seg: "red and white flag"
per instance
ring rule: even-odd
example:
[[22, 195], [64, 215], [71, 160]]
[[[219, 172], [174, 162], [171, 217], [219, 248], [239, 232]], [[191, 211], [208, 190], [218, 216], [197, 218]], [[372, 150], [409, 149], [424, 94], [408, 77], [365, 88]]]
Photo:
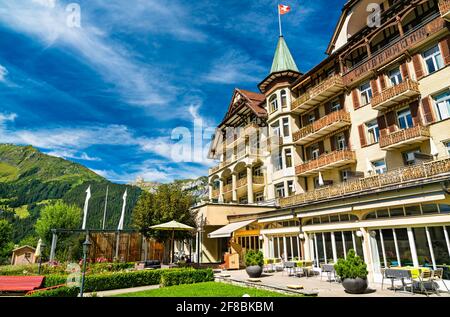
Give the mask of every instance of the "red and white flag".
[[279, 4], [278, 7], [280, 16], [281, 15], [283, 15], [289, 12], [290, 12], [291, 9], [290, 6]]

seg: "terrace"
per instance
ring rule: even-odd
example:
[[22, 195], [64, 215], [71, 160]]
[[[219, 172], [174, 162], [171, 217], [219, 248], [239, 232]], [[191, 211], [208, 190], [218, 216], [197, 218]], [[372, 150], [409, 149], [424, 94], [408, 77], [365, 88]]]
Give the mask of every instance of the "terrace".
[[429, 139], [430, 135], [429, 127], [421, 126], [420, 125], [411, 128], [405, 129], [391, 133], [387, 135], [380, 137], [380, 148], [384, 150], [392, 150], [399, 149], [403, 147], [408, 146], [412, 144], [419, 143]]
[[420, 96], [419, 84], [415, 81], [408, 79], [397, 85], [384, 89], [382, 92], [375, 95], [374, 96], [371, 102], [372, 108], [376, 110], [383, 111], [389, 107], [397, 105], [411, 98]]
[[379, 174], [351, 181], [344, 182], [331, 186], [292, 196], [279, 199], [279, 206], [285, 207], [340, 197], [351, 194], [360, 193], [367, 191], [371, 191], [388, 187], [402, 185], [409, 182], [418, 181], [435, 178], [446, 175], [450, 173], [450, 158], [443, 159], [412, 166], [408, 166], [400, 169], [389, 171], [383, 174]]
[[356, 162], [356, 155], [354, 151], [346, 150], [340, 151], [334, 151], [330, 153], [322, 155], [318, 158], [297, 166], [296, 166], [295, 170], [297, 175], [305, 176], [315, 174], [321, 171], [329, 169], [335, 168], [352, 163]]

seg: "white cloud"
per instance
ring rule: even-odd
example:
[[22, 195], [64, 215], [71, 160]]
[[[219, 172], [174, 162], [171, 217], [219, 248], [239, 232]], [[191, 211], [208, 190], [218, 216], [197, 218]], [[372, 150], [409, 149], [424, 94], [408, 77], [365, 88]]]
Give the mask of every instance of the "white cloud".
[[97, 157], [92, 157], [88, 155], [88, 154], [84, 152], [78, 153], [77, 151], [73, 151], [68, 149], [65, 149], [61, 150], [52, 150], [48, 152], [45, 153], [52, 156], [63, 158], [66, 159], [74, 159], [86, 161], [101, 161], [101, 159]]
[[7, 74], [8, 76], [8, 71], [4, 66], [0, 65], [0, 82], [4, 82], [6, 79]]

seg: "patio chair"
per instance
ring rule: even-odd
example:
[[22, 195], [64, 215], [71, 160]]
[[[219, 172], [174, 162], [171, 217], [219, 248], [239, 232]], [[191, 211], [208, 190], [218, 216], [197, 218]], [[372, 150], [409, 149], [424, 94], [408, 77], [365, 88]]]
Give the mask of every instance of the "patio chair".
[[412, 278], [413, 283], [413, 287], [415, 282], [416, 283], [420, 286], [420, 290], [425, 293], [428, 298], [428, 294], [427, 285], [430, 285], [433, 292], [434, 291], [439, 296], [439, 292], [432, 277], [433, 273], [432, 270], [422, 270], [418, 277], [413, 279]]
[[[397, 289], [394, 284], [395, 280], [399, 280], [402, 282], [403, 290], [406, 291], [406, 287], [409, 285], [407, 284], [411, 285], [411, 293], [415, 294], [414, 293], [414, 287], [412, 279], [412, 275], [410, 270], [390, 269], [384, 269], [384, 272], [382, 276], [382, 290], [384, 283], [384, 279], [390, 279], [391, 281], [391, 287], [394, 291], [394, 293]], [[407, 280], [411, 281], [410, 283], [406, 283], [405, 280]]]
[[336, 277], [336, 273], [334, 267], [334, 265], [328, 264], [322, 264], [321, 267], [321, 274], [320, 272], [321, 279], [322, 281], [322, 273], [327, 273], [328, 280], [331, 284], [332, 278], [331, 279], [332, 274], [334, 276], [334, 280], [337, 281]]
[[432, 277], [432, 281], [436, 283], [440, 282], [444, 285], [447, 290], [447, 293], [450, 293], [448, 286], [446, 285], [444, 280], [443, 277], [444, 269], [442, 268], [437, 268], [437, 269], [433, 271]]
[[284, 274], [284, 271], [286, 271], [288, 272], [288, 276], [292, 275], [293, 271], [295, 274], [296, 264], [295, 262], [284, 262], [284, 269], [282, 274]]

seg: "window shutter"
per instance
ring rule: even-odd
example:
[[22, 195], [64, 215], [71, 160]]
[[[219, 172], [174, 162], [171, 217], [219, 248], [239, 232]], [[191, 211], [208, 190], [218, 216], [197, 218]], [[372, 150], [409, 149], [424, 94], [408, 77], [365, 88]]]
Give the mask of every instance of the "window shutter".
[[423, 113], [426, 123], [430, 124], [434, 122], [435, 120], [435, 119], [432, 106], [432, 101], [430, 97], [429, 96], [422, 99], [422, 107]]
[[396, 116], [394, 111], [389, 111], [391, 112], [386, 113], [386, 120], [387, 126], [389, 130], [391, 133], [396, 131]]
[[330, 137], [331, 150], [332, 152], [336, 150], [336, 136], [331, 136], [333, 137]]
[[422, 125], [421, 124], [421, 119], [419, 109], [419, 101], [415, 101], [411, 103], [409, 107], [410, 107], [411, 115], [413, 119], [413, 122], [414, 126]]
[[387, 134], [387, 126], [386, 122], [385, 117], [386, 116], [382, 115], [378, 117], [377, 116], [377, 121], [380, 132], [380, 136], [386, 136]]
[[450, 36], [448, 35], [447, 37], [440, 41], [440, 44], [441, 50], [445, 65], [449, 65], [450, 63]]
[[317, 106], [314, 110], [315, 118], [316, 122], [320, 117], [319, 106], [318, 108]]
[[303, 115], [302, 118], [302, 126], [305, 127], [309, 124], [308, 115]]
[[360, 100], [359, 89], [355, 88], [352, 92], [352, 96], [354, 109], [358, 109], [360, 106]]
[[408, 66], [406, 62], [404, 63], [400, 66], [400, 70], [403, 80], [406, 80], [410, 78]]
[[345, 109], [345, 94], [343, 94], [339, 96], [339, 100], [341, 107], [341, 109]]
[[311, 147], [309, 147], [305, 149], [306, 155], [306, 160], [309, 161], [310, 161], [312, 156], [311, 153]]
[[371, 82], [370, 83], [373, 95], [377, 95], [379, 92], [377, 80], [371, 80]]
[[324, 143], [323, 141], [319, 141], [318, 143], [319, 147], [319, 152], [321, 156], [325, 151], [324, 148]]
[[365, 147], [367, 144], [365, 133], [365, 125], [363, 124], [358, 126], [359, 135], [360, 139], [361, 147]]
[[347, 149], [350, 149], [351, 148], [350, 139], [350, 130], [345, 130], [344, 133], [345, 140]]
[[331, 102], [327, 102], [326, 104], [325, 102], [325, 115], [328, 115], [331, 111]]
[[417, 54], [413, 56], [413, 63], [416, 76], [417, 80], [419, 80], [424, 77], [424, 71], [422, 63], [422, 59], [421, 54]]
[[386, 79], [384, 74], [381, 74], [379, 77], [380, 87], [381, 85], [381, 91], [383, 91], [386, 87], [387, 86]]

